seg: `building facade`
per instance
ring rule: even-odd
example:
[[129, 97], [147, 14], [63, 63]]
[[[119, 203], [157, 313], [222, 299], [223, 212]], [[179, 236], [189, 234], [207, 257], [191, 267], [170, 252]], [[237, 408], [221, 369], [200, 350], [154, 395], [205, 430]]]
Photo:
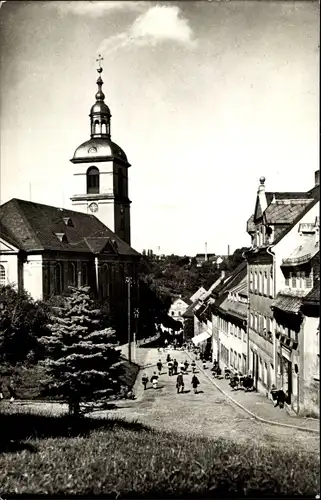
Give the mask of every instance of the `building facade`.
[[249, 350], [248, 369], [253, 375], [256, 389], [268, 395], [272, 385], [280, 385], [277, 375], [278, 371], [277, 343], [275, 335], [276, 326], [271, 307], [274, 299], [282, 287], [282, 273], [281, 269], [282, 259], [289, 255], [295, 244], [299, 224], [317, 213], [318, 209], [319, 188], [317, 184], [309, 192], [281, 193], [269, 193], [265, 191], [265, 179], [261, 177], [258, 191], [254, 215], [249, 219], [247, 227], [248, 232], [251, 236], [252, 244], [250, 251], [246, 252], [249, 295], [249, 317], [248, 332]]

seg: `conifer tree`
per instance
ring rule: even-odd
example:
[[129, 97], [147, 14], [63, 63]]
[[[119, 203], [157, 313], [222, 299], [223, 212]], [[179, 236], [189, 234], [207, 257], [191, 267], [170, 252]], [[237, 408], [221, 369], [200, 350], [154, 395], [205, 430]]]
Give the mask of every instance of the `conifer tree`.
[[73, 414], [80, 413], [80, 403], [105, 399], [122, 390], [119, 378], [122, 372], [120, 364], [120, 351], [115, 350], [115, 343], [112, 343], [115, 331], [110, 328], [101, 329], [100, 310], [94, 308], [94, 303], [90, 296], [88, 287], [76, 288], [70, 287], [70, 294], [62, 298], [61, 305], [54, 308], [54, 313], [48, 326], [51, 334], [43, 337], [40, 340], [46, 351], [46, 359], [44, 363], [51, 380], [44, 388], [44, 394], [51, 396], [60, 396], [69, 406], [69, 412]]

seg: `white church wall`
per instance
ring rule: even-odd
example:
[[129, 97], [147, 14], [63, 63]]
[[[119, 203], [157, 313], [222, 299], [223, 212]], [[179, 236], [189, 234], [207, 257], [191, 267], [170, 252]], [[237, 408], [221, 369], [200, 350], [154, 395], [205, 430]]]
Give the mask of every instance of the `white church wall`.
[[36, 300], [41, 300], [43, 297], [43, 274], [42, 270], [43, 266], [43, 260], [41, 255], [29, 255], [27, 258], [27, 262], [24, 263], [23, 270], [23, 275], [24, 289], [30, 293], [32, 297]]

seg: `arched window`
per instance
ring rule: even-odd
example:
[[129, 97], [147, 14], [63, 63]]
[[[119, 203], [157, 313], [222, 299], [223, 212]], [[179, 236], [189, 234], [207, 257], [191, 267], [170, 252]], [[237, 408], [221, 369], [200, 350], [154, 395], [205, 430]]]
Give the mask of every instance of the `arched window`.
[[0, 265], [0, 286], [5, 286], [6, 282], [6, 271], [4, 266], [2, 265]]
[[60, 263], [57, 263], [55, 266], [55, 293], [57, 294], [61, 294], [63, 290], [63, 278], [62, 267]]
[[109, 290], [110, 281], [109, 283], [110, 278], [110, 274], [108, 265], [106, 264], [104, 264], [102, 268], [102, 297], [105, 298], [109, 297], [110, 293], [110, 288]]
[[84, 286], [88, 285], [88, 270], [87, 263], [82, 263], [82, 268], [81, 281], [81, 285]]
[[76, 286], [76, 267], [74, 263], [70, 262], [68, 264], [68, 285], [71, 286]]
[[99, 122], [98, 120], [95, 120], [94, 125], [94, 132], [95, 134], [99, 134], [100, 133], [100, 129]]
[[105, 120], [104, 121], [103, 119], [102, 124], [101, 130], [102, 134], [107, 134], [107, 124]]
[[87, 171], [87, 194], [98, 194], [99, 192], [99, 169], [96, 167], [90, 167]]

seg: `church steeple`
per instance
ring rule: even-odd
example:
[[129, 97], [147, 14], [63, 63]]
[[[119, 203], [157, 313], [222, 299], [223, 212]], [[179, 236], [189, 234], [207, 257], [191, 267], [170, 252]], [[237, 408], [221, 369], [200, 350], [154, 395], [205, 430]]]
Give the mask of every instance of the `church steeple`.
[[102, 90], [103, 81], [100, 75], [103, 70], [101, 66], [101, 62], [103, 59], [99, 53], [97, 61], [98, 65], [97, 71], [99, 75], [97, 82], [98, 90], [95, 96], [96, 102], [92, 107], [90, 112], [91, 128], [91, 138], [104, 138], [109, 139], [111, 138], [110, 131], [110, 124], [111, 114], [108, 106], [104, 103], [105, 96]]

